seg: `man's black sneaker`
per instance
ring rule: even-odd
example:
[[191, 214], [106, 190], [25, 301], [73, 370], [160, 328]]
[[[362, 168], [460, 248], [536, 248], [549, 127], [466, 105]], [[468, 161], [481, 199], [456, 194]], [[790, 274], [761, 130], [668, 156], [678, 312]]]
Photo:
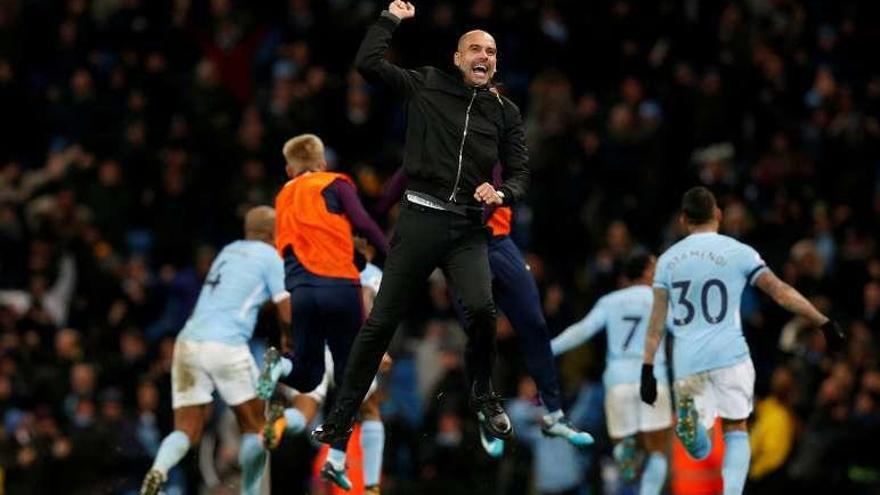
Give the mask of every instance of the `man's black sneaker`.
[[471, 398], [471, 406], [477, 414], [478, 419], [485, 430], [491, 436], [504, 440], [510, 438], [512, 434], [512, 425], [510, 419], [502, 407], [501, 402], [501, 398], [493, 392], [486, 394], [481, 394], [472, 393]]

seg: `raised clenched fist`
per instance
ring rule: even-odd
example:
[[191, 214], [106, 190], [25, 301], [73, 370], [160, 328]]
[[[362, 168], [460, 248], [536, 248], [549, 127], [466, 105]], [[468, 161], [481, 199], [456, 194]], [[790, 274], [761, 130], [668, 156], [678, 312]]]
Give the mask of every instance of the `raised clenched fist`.
[[389, 12], [397, 17], [402, 20], [414, 17], [415, 15], [415, 7], [412, 3], [399, 0], [395, 0], [390, 3], [388, 9]]

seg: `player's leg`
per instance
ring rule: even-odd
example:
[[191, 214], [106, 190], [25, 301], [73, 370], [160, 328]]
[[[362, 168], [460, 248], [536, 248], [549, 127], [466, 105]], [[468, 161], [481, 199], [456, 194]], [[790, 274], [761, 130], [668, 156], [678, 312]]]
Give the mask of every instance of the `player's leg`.
[[732, 366], [713, 371], [711, 376], [718, 400], [718, 408], [722, 421], [725, 445], [722, 473], [725, 495], [737, 495], [743, 492], [748, 473], [751, 453], [747, 425], [747, 420], [753, 409], [753, 398], [755, 371], [751, 359]]
[[256, 383], [259, 372], [248, 345], [233, 346], [220, 343], [213, 343], [210, 349], [210, 354], [205, 356], [204, 361], [205, 366], [217, 388], [219, 395], [232, 409], [237, 419], [242, 435], [242, 440], [239, 452], [239, 460], [242, 471], [241, 493], [245, 495], [259, 494], [267, 453], [260, 439], [260, 432], [265, 422], [264, 411], [265, 403], [257, 397]]
[[[322, 319], [327, 328], [327, 345], [332, 356], [333, 370], [333, 383], [342, 382], [352, 345], [363, 320], [363, 301], [360, 287], [352, 286], [344, 287], [321, 288], [319, 302], [323, 310]], [[327, 462], [321, 471], [321, 476], [348, 491], [352, 485], [346, 473], [346, 456], [347, 440], [338, 440], [332, 444], [328, 455]]]
[[663, 430], [650, 431], [641, 433], [641, 438], [647, 457], [643, 467], [639, 495], [658, 495], [661, 493], [666, 480], [669, 466], [668, 461], [668, 457], [669, 441], [671, 433], [671, 428], [661, 429]]
[[554, 359], [550, 346], [549, 332], [542, 310], [538, 288], [518, 248], [509, 237], [492, 240], [489, 249], [489, 262], [493, 277], [493, 291], [498, 308], [507, 316], [517, 336], [525, 363], [529, 373], [535, 381], [548, 413], [542, 419], [542, 430], [546, 435], [564, 438], [576, 446], [583, 447], [594, 443], [592, 436], [573, 427], [565, 418], [561, 406], [559, 381]]
[[639, 423], [640, 435], [647, 457], [642, 472], [642, 476], [639, 495], [657, 495], [661, 493], [667, 476], [668, 468], [668, 456], [672, 419], [670, 394], [668, 385], [660, 384], [658, 388], [658, 397], [654, 405], [650, 406], [639, 401]]
[[283, 385], [279, 386], [279, 394], [282, 398], [280, 402], [273, 402], [270, 407], [269, 416], [262, 432], [264, 447], [271, 450], [277, 447], [283, 435], [295, 435], [301, 433], [313, 421], [325, 400], [329, 384], [329, 373], [325, 373], [325, 377], [319, 386], [309, 393], [304, 394]]
[[361, 443], [363, 462], [363, 475], [366, 495], [378, 495], [382, 468], [385, 437], [385, 431], [380, 412], [381, 396], [377, 393], [370, 393], [360, 408], [361, 424]]
[[730, 420], [722, 418], [722, 424], [725, 447], [722, 471], [722, 475], [724, 482], [724, 495], [734, 495], [743, 493], [744, 488], [749, 468], [751, 452], [746, 419]]
[[676, 403], [675, 408], [677, 419], [674, 431], [691, 457], [697, 460], [705, 459], [710, 454], [712, 447], [712, 427], [718, 411], [714, 388], [710, 382], [708, 373], [699, 373], [681, 378], [675, 382], [676, 394]]
[[[496, 352], [495, 334], [496, 328], [496, 314], [491, 287], [491, 274], [488, 262], [487, 245], [487, 233], [484, 228], [470, 227], [461, 227], [463, 232], [457, 243], [448, 252], [442, 264], [443, 272], [460, 297], [467, 322], [466, 332], [468, 336], [466, 352], [466, 362], [470, 368], [468, 372], [471, 379], [471, 401], [479, 420], [490, 435], [504, 439], [512, 434], [512, 424], [492, 386], [491, 378]], [[463, 223], [468, 221], [462, 218]]]
[[267, 456], [267, 452], [259, 438], [259, 433], [265, 421], [264, 414], [264, 402], [256, 397], [242, 403], [232, 406], [242, 434], [242, 439], [239, 454], [239, 461], [242, 471], [241, 494], [246, 495], [259, 495]]
[[638, 464], [638, 448], [636, 440], [636, 435], [638, 431], [638, 410], [639, 398], [637, 385], [624, 383], [611, 386], [607, 388], [605, 396], [605, 413], [607, 430], [614, 446], [612, 453], [619, 468], [624, 481], [629, 482], [635, 480]]
[[497, 306], [509, 319], [517, 336], [526, 367], [537, 385], [542, 401], [550, 414], [561, 410], [560, 389], [553, 356], [550, 348], [548, 330], [541, 307], [540, 297], [537, 286], [519, 250], [509, 237], [491, 240], [489, 248], [489, 263], [493, 278], [493, 292]]
[[214, 387], [209, 375], [201, 366], [200, 359], [204, 347], [203, 343], [183, 340], [178, 340], [175, 344], [172, 367], [172, 406], [174, 410], [174, 431], [165, 437], [161, 443], [153, 464], [142, 483], [140, 495], [156, 495], [167, 479], [169, 470], [178, 464], [192, 446], [198, 443], [201, 438], [208, 406], [212, 401]]
[[325, 362], [324, 353], [326, 326], [322, 320], [322, 309], [320, 305], [320, 287], [298, 286], [291, 294], [292, 313], [296, 315], [292, 320], [291, 331], [291, 342], [296, 356], [283, 356], [274, 348], [270, 348], [266, 353], [257, 386], [261, 398], [268, 400], [272, 395], [279, 380], [286, 385], [305, 393], [311, 391], [320, 384], [325, 372]]
[[203, 427], [208, 411], [208, 404], [203, 405], [187, 406], [174, 409], [174, 424], [175, 430], [164, 438], [161, 443], [153, 464], [143, 481], [140, 492], [141, 495], [157, 495], [168, 477], [168, 472], [184, 458], [191, 446], [198, 444], [201, 438]]
[[317, 428], [312, 435], [321, 442], [331, 443], [348, 438], [355, 415], [367, 392], [399, 323], [417, 291], [421, 288], [447, 248], [448, 240], [449, 214], [442, 212], [412, 211], [413, 205], [402, 209], [386, 262], [382, 283], [369, 316], [355, 339], [345, 369], [335, 402], [325, 423]]

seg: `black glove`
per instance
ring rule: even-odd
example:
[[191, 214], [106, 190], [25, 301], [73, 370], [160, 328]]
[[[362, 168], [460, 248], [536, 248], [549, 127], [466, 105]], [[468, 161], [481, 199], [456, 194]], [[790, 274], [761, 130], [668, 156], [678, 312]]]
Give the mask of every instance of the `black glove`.
[[841, 347], [845, 339], [845, 335], [843, 329], [836, 321], [830, 319], [820, 327], [826, 339], [827, 347], [831, 350], [836, 350]]
[[653, 364], [643, 364], [641, 374], [640, 396], [642, 401], [649, 405], [653, 405], [657, 398], [657, 384], [653, 369]]

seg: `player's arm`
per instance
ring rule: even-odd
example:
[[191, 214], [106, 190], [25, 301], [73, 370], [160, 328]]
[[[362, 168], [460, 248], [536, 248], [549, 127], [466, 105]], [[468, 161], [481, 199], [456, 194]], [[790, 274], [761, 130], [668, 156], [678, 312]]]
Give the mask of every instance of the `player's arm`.
[[280, 345], [283, 352], [291, 352], [291, 342], [290, 342], [292, 326], [292, 307], [290, 294], [285, 291], [273, 296], [273, 302], [275, 306], [279, 323]]
[[280, 323], [286, 327], [289, 328], [292, 322], [292, 306], [289, 294], [288, 295], [275, 302], [276, 311]]
[[668, 290], [655, 287], [653, 290], [653, 304], [645, 341], [645, 351], [642, 363], [653, 366], [655, 355], [665, 333], [665, 324], [667, 316], [668, 306]]
[[280, 327], [280, 341], [282, 350], [286, 352], [290, 351], [290, 345], [289, 341], [292, 321], [292, 311], [291, 294], [285, 288], [284, 282], [285, 278], [284, 265], [277, 253], [272, 252], [264, 257], [264, 281], [268, 290], [271, 295], [271, 301], [275, 306]]
[[551, 349], [554, 356], [565, 353], [589, 340], [604, 328], [607, 320], [605, 312], [602, 308], [601, 304], [597, 304], [583, 319], [568, 327], [551, 341]]
[[497, 189], [502, 195], [502, 204], [507, 205], [514, 203], [525, 196], [530, 180], [530, 175], [528, 151], [526, 146], [524, 126], [520, 112], [509, 100], [507, 100], [502, 109], [506, 116], [507, 125], [499, 145], [499, 157], [503, 167], [503, 183]]
[[387, 254], [389, 248], [389, 244], [387, 238], [377, 224], [369, 215], [358, 197], [355, 187], [350, 183], [344, 180], [335, 180], [332, 185], [333, 190], [340, 202], [345, 213], [355, 230], [363, 234], [369, 243], [383, 254]]
[[386, 215], [391, 209], [403, 196], [405, 192], [408, 179], [405, 169], [402, 165], [386, 182], [382, 195], [376, 203], [374, 211], [377, 215]]
[[655, 356], [664, 335], [668, 309], [668, 292], [665, 288], [654, 287], [652, 309], [646, 334], [645, 346], [641, 376], [640, 394], [643, 402], [653, 405], [657, 396], [657, 385], [653, 369]]
[[355, 65], [360, 74], [369, 81], [374, 82], [382, 81], [394, 90], [403, 94], [408, 94], [414, 90], [420, 76], [417, 72], [404, 69], [391, 63], [385, 59], [385, 54], [389, 47], [393, 33], [401, 21], [415, 16], [415, 7], [410, 3], [397, 0], [391, 2], [387, 10], [382, 12], [381, 16], [369, 29], [357, 53], [355, 60]]
[[834, 321], [823, 314], [808, 300], [798, 291], [777, 277], [771, 270], [767, 269], [762, 272], [755, 281], [755, 285], [774, 300], [778, 304], [789, 311], [805, 318], [813, 324], [821, 328], [830, 344], [835, 345], [844, 338], [842, 328]]

